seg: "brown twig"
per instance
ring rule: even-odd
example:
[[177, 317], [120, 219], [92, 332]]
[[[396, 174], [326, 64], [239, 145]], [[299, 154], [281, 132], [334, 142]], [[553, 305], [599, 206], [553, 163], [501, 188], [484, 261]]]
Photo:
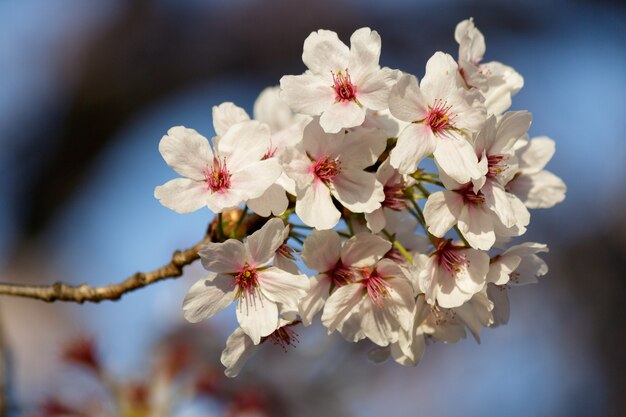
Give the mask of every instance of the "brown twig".
[[190, 264], [199, 258], [198, 251], [203, 245], [211, 240], [210, 233], [204, 239], [189, 249], [175, 251], [170, 262], [159, 268], [149, 272], [137, 272], [120, 283], [97, 287], [93, 287], [87, 284], [71, 285], [59, 282], [46, 286], [36, 286], [6, 283], [0, 283], [0, 295], [8, 295], [35, 299], [48, 302], [61, 301], [75, 302], [81, 304], [86, 301], [97, 303], [104, 300], [117, 300], [127, 293], [163, 280], [182, 276], [183, 267]]

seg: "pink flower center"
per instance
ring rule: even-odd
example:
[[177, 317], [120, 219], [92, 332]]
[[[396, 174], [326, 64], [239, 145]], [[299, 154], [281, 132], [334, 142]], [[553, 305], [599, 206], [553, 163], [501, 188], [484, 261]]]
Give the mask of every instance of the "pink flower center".
[[205, 178], [209, 189], [213, 192], [222, 192], [230, 188], [230, 181], [231, 175], [226, 166], [226, 162], [225, 158], [221, 159], [217, 158], [214, 158], [212, 167], [208, 169], [205, 173]]
[[406, 202], [404, 192], [404, 186], [403, 181], [399, 183], [391, 184], [385, 184], [383, 188], [384, 190], [385, 199], [382, 203], [382, 206], [387, 207], [393, 210], [398, 211], [403, 210], [406, 206]]
[[316, 160], [312, 167], [312, 171], [314, 175], [322, 181], [327, 184], [333, 180], [341, 171], [340, 161], [337, 158], [333, 159], [327, 156]]
[[384, 298], [388, 297], [389, 295], [390, 284], [386, 282], [382, 276], [380, 276], [376, 269], [372, 270], [368, 268], [363, 268], [361, 271], [363, 278], [361, 282], [364, 287], [365, 288], [370, 299], [377, 307], [382, 308]]
[[335, 266], [330, 270], [325, 273], [331, 279], [333, 284], [337, 287], [343, 286], [353, 282], [354, 279], [353, 274], [353, 270], [349, 267], [345, 265], [339, 260]]
[[426, 119], [426, 124], [430, 126], [431, 130], [436, 134], [440, 134], [449, 129], [454, 129], [453, 121], [456, 116], [451, 110], [452, 106], [447, 105], [446, 101], [437, 98], [434, 102], [431, 108], [430, 105]]
[[487, 178], [493, 178], [505, 171], [508, 167], [505, 162], [509, 158], [504, 155], [488, 155], [487, 158], [488, 163], [488, 167]]
[[465, 185], [460, 189], [454, 191], [462, 196], [465, 204], [478, 205], [485, 203], [485, 198], [482, 192], [480, 190], [476, 194], [473, 189], [473, 184], [469, 183]]
[[431, 256], [435, 256], [439, 267], [451, 275], [454, 276], [469, 262], [464, 254], [461, 253], [458, 247], [452, 245], [450, 238], [446, 240], [443, 240], [438, 244], [437, 249]]
[[293, 322], [281, 327], [277, 329], [266, 338], [273, 343], [282, 347], [286, 353], [288, 346], [295, 347], [298, 342], [299, 344], [298, 334], [290, 328], [300, 323], [300, 319]]
[[333, 80], [333, 88], [335, 91], [335, 102], [349, 101], [353, 101], [360, 105], [360, 104], [356, 98], [357, 87], [352, 83], [348, 70], [349, 69], [345, 69], [345, 75], [340, 71], [336, 74], [332, 72]]
[[246, 263], [235, 277], [234, 285], [238, 288], [235, 297], [235, 298], [251, 296], [253, 295], [255, 290], [259, 286], [258, 280], [258, 276], [256, 268], [252, 267]]

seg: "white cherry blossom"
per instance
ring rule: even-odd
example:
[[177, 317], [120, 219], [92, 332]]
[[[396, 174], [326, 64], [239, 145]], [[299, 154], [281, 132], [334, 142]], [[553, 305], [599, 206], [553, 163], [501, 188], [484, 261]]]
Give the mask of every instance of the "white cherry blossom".
[[313, 120], [304, 130], [303, 149], [288, 148], [282, 156], [283, 167], [288, 176], [295, 180], [297, 199], [294, 211], [306, 225], [321, 229], [332, 229], [339, 221], [341, 214], [332, 201], [331, 196], [352, 212], [360, 213], [374, 211], [380, 207], [385, 198], [383, 186], [376, 178], [374, 173], [366, 172], [365, 168], [373, 165], [385, 148], [386, 138], [382, 130], [361, 128], [335, 134], [324, 133], [317, 120]]
[[561, 179], [544, 168], [555, 153], [555, 144], [553, 140], [547, 137], [536, 137], [529, 141], [523, 140], [518, 142], [515, 153], [518, 160], [519, 172], [506, 186], [507, 191], [515, 195], [529, 208], [550, 208], [564, 200], [567, 187]]
[[204, 268], [215, 273], [198, 281], [192, 286], [184, 300], [183, 307], [185, 318], [191, 322], [198, 322], [212, 316], [225, 308], [233, 302], [237, 302], [236, 313], [240, 326], [256, 345], [278, 327], [278, 304], [294, 308], [309, 288], [308, 280], [305, 275], [297, 275], [289, 273], [269, 264], [284, 240], [284, 231], [286, 227], [281, 219], [271, 219], [261, 229], [249, 236], [245, 242], [230, 239], [222, 243], [208, 243], [199, 251]]
[[510, 67], [498, 62], [481, 63], [486, 50], [484, 35], [476, 27], [472, 18], [463, 21], [458, 24], [455, 31], [455, 38], [459, 46], [459, 71], [468, 87], [474, 87], [480, 90], [485, 98], [485, 105], [489, 114], [501, 114], [511, 106], [513, 96], [523, 87], [524, 83], [522, 76]]
[[421, 269], [417, 278], [421, 291], [425, 294], [427, 302], [432, 305], [436, 302], [440, 306], [446, 308], [452, 308], [461, 306], [484, 288], [489, 267], [489, 255], [485, 252], [460, 246], [452, 243], [451, 239], [440, 239], [437, 243], [434, 251], [429, 256], [421, 255], [413, 260], [420, 263]]
[[486, 118], [485, 110], [481, 95], [464, 88], [457, 70], [457, 64], [451, 56], [438, 51], [429, 60], [426, 66], [426, 74], [419, 85], [416, 77], [404, 74], [392, 90], [389, 101], [389, 107], [392, 115], [410, 124], [401, 131], [395, 148], [390, 152], [390, 164], [402, 173], [409, 174], [415, 172], [420, 161], [432, 153], [441, 168], [450, 176], [462, 184], [482, 175], [478, 167], [478, 162], [468, 138], [480, 129]]
[[350, 48], [340, 41], [336, 33], [328, 30], [321, 30], [311, 33], [304, 43], [302, 59], [308, 69], [304, 74], [283, 76], [280, 81], [282, 91], [281, 96], [296, 112], [313, 116], [320, 116], [320, 124], [327, 133], [337, 133], [343, 128], [359, 126], [364, 122], [366, 110], [381, 111], [387, 109], [390, 90], [397, 76], [396, 72], [388, 68], [380, 68], [379, 63], [381, 48], [381, 39], [377, 32], [367, 28], [361, 28], [354, 32], [350, 39], [351, 44]]
[[163, 205], [179, 213], [189, 213], [206, 206], [215, 213], [219, 213], [229, 208], [233, 208], [248, 200], [262, 195], [276, 180], [282, 171], [277, 159], [262, 160], [269, 143], [270, 135], [268, 126], [258, 122], [246, 121], [231, 126], [215, 145], [214, 153], [207, 139], [194, 130], [179, 126], [170, 129], [160, 142], [159, 150], [167, 164], [183, 177], [175, 179], [155, 188], [154, 195]]

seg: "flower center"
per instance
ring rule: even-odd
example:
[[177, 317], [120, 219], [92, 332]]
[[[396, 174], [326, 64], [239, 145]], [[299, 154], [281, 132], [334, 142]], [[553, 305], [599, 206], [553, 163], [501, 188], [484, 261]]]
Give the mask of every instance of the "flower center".
[[403, 210], [406, 206], [406, 202], [404, 194], [404, 186], [403, 182], [392, 184], [387, 184], [383, 186], [384, 191], [385, 199], [382, 203], [382, 206], [387, 207], [393, 210], [398, 211]]
[[257, 270], [246, 263], [235, 277], [234, 285], [238, 288], [235, 297], [235, 298], [251, 296], [254, 292], [258, 284], [258, 277]]
[[452, 106], [447, 105], [447, 102], [437, 98], [434, 102], [432, 107], [429, 106], [429, 110], [426, 118], [426, 122], [435, 134], [439, 134], [449, 129], [454, 129], [453, 120], [456, 115], [451, 110]]
[[363, 277], [362, 284], [366, 290], [370, 299], [377, 307], [382, 308], [384, 298], [389, 297], [389, 292], [390, 284], [386, 282], [382, 276], [380, 276], [376, 269], [372, 270], [368, 268], [364, 268], [360, 271]]
[[351, 268], [345, 265], [339, 260], [335, 266], [330, 270], [325, 273], [331, 278], [332, 282], [336, 287], [340, 287], [348, 284], [353, 282], [353, 272]]
[[439, 266], [441, 268], [449, 274], [453, 276], [457, 273], [469, 262], [464, 254], [460, 253], [457, 247], [453, 246], [450, 239], [443, 240], [438, 244], [437, 249], [431, 256], [435, 255]]
[[348, 70], [349, 69], [345, 69], [345, 76], [340, 70], [336, 74], [332, 72], [333, 81], [333, 85], [332, 87], [335, 91], [335, 102], [350, 101], [354, 101], [356, 104], [361, 105], [356, 98], [357, 87], [352, 83]]
[[212, 167], [208, 169], [205, 174], [205, 178], [207, 182], [208, 188], [213, 192], [222, 192], [230, 188], [230, 181], [231, 175], [226, 166], [226, 162], [225, 158], [221, 159], [217, 158], [214, 158]]
[[282, 347], [285, 352], [289, 346], [295, 347], [298, 342], [299, 344], [298, 334], [290, 328], [300, 323], [300, 319], [281, 327], [277, 329], [266, 338], [273, 343]]
[[482, 192], [479, 189], [478, 193], [474, 193], [473, 186], [470, 182], [460, 189], [454, 191], [462, 196], [465, 204], [479, 205], [485, 203], [485, 198]]
[[325, 183], [327, 184], [333, 180], [341, 171], [340, 162], [338, 159], [331, 159], [329, 156], [318, 159], [313, 165], [312, 170], [315, 176]]
[[493, 178], [505, 171], [508, 167], [505, 162], [509, 158], [504, 155], [487, 155], [488, 167], [487, 178]]

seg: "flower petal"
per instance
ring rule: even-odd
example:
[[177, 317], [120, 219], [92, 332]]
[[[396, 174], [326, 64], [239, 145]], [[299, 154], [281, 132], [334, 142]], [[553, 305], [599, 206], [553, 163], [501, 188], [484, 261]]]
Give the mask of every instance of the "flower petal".
[[270, 144], [270, 132], [269, 128], [266, 124], [255, 121], [246, 121], [232, 125], [220, 139], [218, 147], [218, 156], [226, 158], [227, 169], [232, 173], [245, 169], [248, 166], [261, 160], [269, 148]]
[[250, 258], [249, 259], [253, 261], [255, 266], [259, 267], [268, 263], [275, 254], [277, 250], [284, 242], [284, 233], [286, 226], [282, 220], [278, 218], [273, 218], [266, 222], [261, 229], [256, 231], [247, 238], [245, 245], [247, 247]]
[[160, 186], [157, 186], [154, 191], [154, 197], [164, 206], [173, 210], [178, 213], [191, 213], [207, 205], [211, 192], [209, 191], [205, 182], [196, 181], [186, 178], [176, 178]]
[[338, 288], [332, 293], [326, 301], [322, 317], [322, 323], [328, 328], [328, 334], [332, 333], [336, 329], [349, 318], [354, 311], [356, 306], [363, 297], [362, 286], [360, 283], [346, 285]]
[[213, 106], [212, 111], [213, 124], [215, 131], [218, 136], [222, 136], [227, 132], [229, 128], [238, 123], [250, 120], [249, 116], [245, 110], [231, 102], [226, 102], [217, 106]]
[[248, 165], [242, 170], [235, 172], [231, 175], [231, 189], [236, 191], [243, 195], [245, 199], [255, 198], [259, 197], [279, 178], [283, 171], [278, 161], [274, 158], [264, 160], [260, 160]]
[[211, 317], [228, 306], [234, 301], [236, 288], [233, 284], [233, 277], [229, 275], [221, 274], [214, 275], [212, 274], [194, 283], [185, 297], [183, 304], [183, 310], [185, 319], [192, 323], [196, 323]]
[[314, 271], [323, 272], [329, 271], [336, 265], [340, 258], [341, 242], [339, 235], [335, 232], [331, 230], [313, 230], [304, 242], [301, 257], [306, 266]]
[[386, 253], [390, 250], [392, 245], [389, 241], [378, 236], [367, 232], [363, 232], [357, 234], [345, 242], [341, 250], [341, 260], [344, 265], [360, 268], [360, 267], [371, 266], [383, 258]]
[[258, 347], [254, 345], [251, 339], [241, 328], [237, 328], [228, 338], [226, 342], [226, 347], [222, 353], [220, 358], [221, 362], [226, 368], [224, 372], [227, 377], [232, 378], [236, 377], [242, 369], [246, 361], [255, 354]]
[[259, 291], [254, 291], [253, 293], [242, 296], [238, 299], [236, 312], [237, 318], [242, 329], [251, 339], [255, 345], [259, 344], [262, 338], [272, 333], [278, 326], [279, 321], [277, 305], [269, 300]]
[[350, 54], [349, 48], [340, 40], [335, 32], [327, 30], [318, 30], [317, 32], [313, 32], [305, 39], [302, 58], [305, 65], [314, 73], [327, 74], [331, 71], [335, 72], [344, 70], [348, 66]]
[[437, 145], [437, 141], [431, 130], [425, 125], [418, 123], [412, 123], [403, 129], [399, 136], [395, 147], [391, 151], [389, 160], [391, 165], [403, 174], [410, 174], [416, 171], [418, 164], [427, 156], [434, 152]]
[[461, 196], [457, 193], [450, 191], [439, 191], [430, 195], [424, 207], [424, 216], [429, 232], [438, 237], [442, 237], [456, 224], [463, 207], [463, 201]]
[[359, 126], [363, 123], [365, 119], [366, 109], [360, 105], [352, 101], [338, 101], [331, 104], [324, 110], [320, 118], [320, 124], [326, 133], [337, 133], [343, 128], [349, 128]]
[[307, 225], [320, 230], [331, 229], [339, 222], [341, 215], [333, 203], [329, 188], [317, 179], [311, 185], [303, 190], [298, 190], [295, 211], [299, 218]]
[[263, 217], [268, 217], [272, 215], [278, 216], [284, 213], [288, 206], [289, 202], [284, 188], [277, 184], [272, 184], [261, 196], [247, 201], [248, 207], [255, 213]]
[[205, 269], [218, 273], [237, 273], [245, 263], [249, 261], [245, 245], [240, 241], [233, 239], [229, 239], [224, 242], [219, 243], [215, 242], [209, 242], [202, 246], [199, 253], [202, 263]]
[[335, 92], [332, 85], [332, 78], [329, 73], [326, 77], [307, 72], [301, 75], [289, 75], [283, 76], [280, 80], [281, 94], [280, 96], [291, 108], [295, 112], [314, 116], [319, 115], [333, 103], [335, 99]]
[[299, 313], [303, 323], [306, 326], [311, 325], [314, 317], [323, 307], [329, 294], [331, 282], [330, 278], [324, 274], [313, 276], [309, 281], [310, 288], [306, 295], [299, 301]]
[[258, 272], [259, 285], [265, 297], [269, 300], [287, 306], [296, 310], [300, 299], [306, 295], [306, 291], [309, 290], [309, 280], [304, 274], [295, 275], [275, 267], [271, 267]]
[[353, 212], [360, 213], [373, 211], [380, 207], [385, 198], [384, 190], [382, 184], [376, 180], [375, 174], [363, 171], [349, 169], [341, 172], [333, 181], [334, 190], [331, 191], [334, 197], [344, 206]]
[[418, 81], [416, 77], [408, 74], [402, 76], [393, 87], [390, 93], [389, 100], [389, 110], [393, 116], [403, 121], [410, 122], [418, 121], [424, 119], [428, 111], [428, 103], [418, 85]]
[[204, 173], [207, 167], [213, 163], [213, 154], [208, 140], [193, 129], [186, 128], [182, 126], [177, 126], [168, 130], [168, 134], [163, 136], [159, 144], [159, 150], [167, 164], [182, 176], [196, 180], [205, 180]]

